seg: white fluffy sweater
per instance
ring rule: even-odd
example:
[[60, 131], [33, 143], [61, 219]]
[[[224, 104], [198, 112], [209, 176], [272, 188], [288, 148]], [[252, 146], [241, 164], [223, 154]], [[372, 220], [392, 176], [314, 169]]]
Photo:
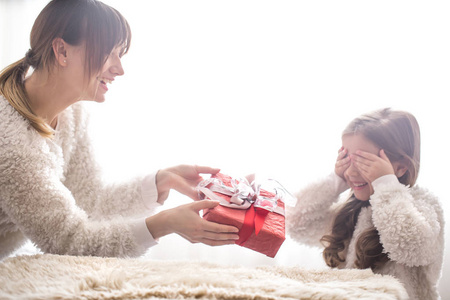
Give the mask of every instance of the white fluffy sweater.
[[[87, 132], [87, 120], [86, 113], [81, 103], [74, 104], [58, 116], [58, 125], [55, 137], [51, 139], [41, 137], [4, 97], [0, 95], [0, 259], [7, 256], [29, 239], [45, 252], [60, 254], [106, 256], [137, 256], [143, 253], [153, 241], [145, 226], [144, 215], [148, 216], [152, 212], [148, 204], [156, 201], [156, 185], [150, 181], [150, 188], [144, 201], [142, 194], [142, 178], [114, 185], [106, 185], [102, 183], [101, 176], [93, 154]], [[149, 242], [139, 242], [143, 234], [148, 236]]]
[[[411, 299], [421, 300], [438, 299], [437, 284], [441, 275], [444, 246], [444, 222], [443, 211], [438, 199], [426, 190], [416, 186], [409, 188], [400, 183], [394, 175], [386, 175], [373, 182], [374, 192], [370, 200], [371, 206], [362, 208], [351, 240], [345, 254], [345, 260], [339, 268], [357, 268], [354, 264], [356, 259], [355, 244], [360, 234], [365, 230], [373, 226], [378, 230], [381, 242], [390, 259], [382, 268], [374, 271], [375, 273], [392, 275], [400, 280], [404, 285]], [[341, 202], [340, 194], [348, 188], [345, 182], [334, 173], [323, 180], [313, 183], [297, 194], [298, 201], [295, 208], [287, 211], [287, 231], [293, 239], [310, 245], [321, 246], [319, 239], [325, 234], [330, 234], [334, 215]]]

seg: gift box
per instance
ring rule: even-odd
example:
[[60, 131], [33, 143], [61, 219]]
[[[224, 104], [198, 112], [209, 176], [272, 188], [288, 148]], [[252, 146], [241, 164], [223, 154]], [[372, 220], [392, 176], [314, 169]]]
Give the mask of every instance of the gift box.
[[245, 179], [236, 179], [222, 173], [218, 173], [210, 178], [201, 182], [198, 187], [199, 192], [208, 199], [220, 201], [219, 205], [211, 209], [208, 209], [203, 212], [203, 218], [210, 221], [222, 224], [231, 225], [239, 228], [239, 239], [235, 243], [274, 258], [285, 239], [284, 195], [287, 194], [279, 191], [286, 191], [277, 183], [276, 187], [268, 189], [264, 189], [265, 184], [258, 184], [256, 181], [251, 184]]

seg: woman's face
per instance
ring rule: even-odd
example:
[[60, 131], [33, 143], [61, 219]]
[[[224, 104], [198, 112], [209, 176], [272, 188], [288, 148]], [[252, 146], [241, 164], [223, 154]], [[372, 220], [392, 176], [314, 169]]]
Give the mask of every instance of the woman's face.
[[[369, 200], [371, 195], [373, 194], [373, 188], [370, 182], [367, 182], [362, 176], [352, 161], [350, 165], [344, 173], [344, 176], [347, 183], [353, 191], [355, 196], [358, 200], [365, 201]], [[343, 136], [342, 141], [342, 146], [348, 150], [347, 155], [355, 155], [356, 151], [360, 150], [371, 153], [376, 155], [380, 152], [380, 148], [360, 134], [356, 134], [354, 135], [347, 135]]]
[[86, 74], [85, 67], [85, 49], [84, 45], [73, 47], [68, 65], [71, 69], [68, 69], [69, 79], [67, 83], [75, 93], [79, 95], [80, 100], [92, 100], [98, 102], [105, 102], [105, 95], [108, 90], [108, 85], [112, 83], [116, 76], [120, 76], [124, 74], [121, 62], [121, 53], [122, 47], [117, 47], [113, 49], [99, 73], [92, 76], [88, 83], [87, 87], [86, 89], [85, 74]]
[[89, 95], [91, 99], [97, 102], [105, 102], [105, 95], [108, 90], [108, 86], [113, 82], [116, 76], [123, 76], [124, 72], [121, 62], [121, 53], [122, 47], [115, 47], [108, 57], [100, 73], [92, 78], [89, 90]]

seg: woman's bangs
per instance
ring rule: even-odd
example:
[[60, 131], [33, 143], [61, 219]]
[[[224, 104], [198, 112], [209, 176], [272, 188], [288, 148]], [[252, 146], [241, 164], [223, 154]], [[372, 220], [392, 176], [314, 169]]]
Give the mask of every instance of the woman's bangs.
[[123, 55], [128, 52], [131, 40], [131, 31], [128, 23], [124, 17], [116, 10], [114, 8], [108, 7], [110, 13], [106, 15], [108, 15], [108, 20], [107, 24], [110, 24], [106, 28], [108, 39], [106, 43], [110, 46], [108, 54], [116, 47], [122, 47], [120, 55]]
[[131, 31], [128, 23], [124, 17], [116, 10], [98, 1], [93, 8], [88, 10], [86, 18], [89, 30], [86, 33], [86, 52], [89, 58], [86, 62], [87, 63], [88, 77], [97, 73], [101, 70], [108, 57], [114, 48], [121, 46], [121, 55], [127, 53], [131, 40]]

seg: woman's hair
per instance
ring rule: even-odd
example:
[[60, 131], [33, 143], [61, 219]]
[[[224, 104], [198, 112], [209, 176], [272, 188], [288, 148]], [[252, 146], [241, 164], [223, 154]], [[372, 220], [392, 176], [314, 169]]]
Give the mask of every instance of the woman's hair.
[[119, 45], [123, 47], [121, 55], [125, 54], [129, 48], [131, 40], [131, 31], [128, 23], [122, 15], [115, 9], [97, 0], [52, 0], [41, 12], [35, 21], [30, 36], [30, 48], [23, 58], [5, 68], [0, 75], [0, 92], [20, 114], [28, 120], [32, 126], [44, 137], [49, 137], [53, 136], [53, 131], [42, 118], [38, 117], [33, 111], [30, 104], [25, 90], [24, 79], [30, 67], [37, 71], [45, 69], [51, 72], [54, 66], [56, 58], [53, 51], [53, 41], [57, 38], [61, 38], [70, 45], [78, 46], [85, 43], [85, 78], [86, 84], [95, 75], [99, 73], [112, 50]]
[[[361, 116], [353, 120], [343, 132], [343, 136], [349, 135], [360, 134], [380, 148], [384, 150], [391, 162], [402, 162], [407, 168], [405, 174], [399, 178], [399, 182], [405, 185], [413, 186], [418, 176], [420, 161], [420, 131], [418, 123], [414, 116], [408, 112], [392, 110], [385, 108]], [[331, 234], [323, 236], [321, 240], [326, 245], [323, 256], [328, 266], [335, 267], [346, 260], [340, 254], [347, 248], [353, 234], [358, 217], [362, 207], [370, 205], [370, 201], [360, 201], [352, 195], [338, 212], [333, 222]], [[368, 229], [359, 236], [355, 246], [356, 256], [355, 265], [359, 268], [364, 269], [369, 267], [373, 269], [383, 265], [388, 261], [388, 254], [383, 252], [383, 247], [380, 241], [378, 232], [375, 227]]]

